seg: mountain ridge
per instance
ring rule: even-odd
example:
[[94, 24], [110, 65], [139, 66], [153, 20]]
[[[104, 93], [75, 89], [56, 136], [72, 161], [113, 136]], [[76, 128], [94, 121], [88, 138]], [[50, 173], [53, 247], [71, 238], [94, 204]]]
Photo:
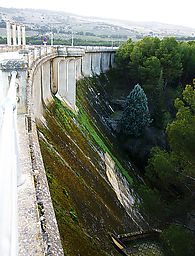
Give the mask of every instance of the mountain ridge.
[[[47, 10], [40, 9], [20, 8], [10, 8], [0, 7], [0, 19], [3, 23], [3, 21], [9, 20], [25, 24], [29, 35], [34, 35], [40, 33], [47, 33], [51, 32], [55, 33], [58, 38], [66, 37], [65, 35], [73, 33], [78, 36], [88, 36], [104, 38], [114, 38], [120, 40], [126, 40], [130, 37], [136, 40], [144, 37], [145, 36], [155, 36], [162, 37], [166, 36], [187, 37], [194, 37], [195, 28], [183, 26], [157, 22], [153, 21], [148, 22], [140, 21], [131, 21], [127, 20], [113, 19], [89, 16], [85, 16], [68, 12]], [[5, 31], [0, 31], [0, 34], [5, 36]]]

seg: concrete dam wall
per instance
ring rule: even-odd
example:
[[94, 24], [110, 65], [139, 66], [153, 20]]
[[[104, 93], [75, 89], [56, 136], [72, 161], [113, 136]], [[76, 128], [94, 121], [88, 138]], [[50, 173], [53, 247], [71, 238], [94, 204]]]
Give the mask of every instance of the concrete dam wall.
[[[43, 112], [43, 103], [48, 104], [51, 100], [53, 95], [66, 103], [71, 109], [76, 110], [76, 82], [80, 79], [84, 77], [89, 77], [94, 75], [98, 75], [102, 72], [105, 72], [111, 68], [114, 64], [114, 58], [115, 50], [111, 49], [93, 48], [89, 47], [84, 49], [83, 48], [61, 47], [57, 49], [57, 51], [46, 56], [41, 59], [37, 58], [39, 55], [36, 48], [32, 54], [31, 67], [29, 78], [29, 82], [32, 89], [32, 104], [37, 107], [32, 108], [36, 117], [40, 117]], [[35, 61], [32, 60], [34, 55]]]

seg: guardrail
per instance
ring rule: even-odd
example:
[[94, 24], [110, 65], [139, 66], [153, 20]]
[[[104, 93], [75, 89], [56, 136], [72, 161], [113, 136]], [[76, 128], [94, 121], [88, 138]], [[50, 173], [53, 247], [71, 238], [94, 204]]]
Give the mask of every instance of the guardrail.
[[6, 97], [0, 104], [0, 202], [1, 206], [0, 213], [0, 256], [18, 256], [18, 248], [17, 215], [17, 185], [21, 185], [23, 181], [19, 167], [19, 161], [18, 156], [19, 152], [18, 148], [17, 129], [17, 113], [16, 90], [16, 80], [17, 72], [15, 71], [11, 73], [11, 77], [9, 89]]

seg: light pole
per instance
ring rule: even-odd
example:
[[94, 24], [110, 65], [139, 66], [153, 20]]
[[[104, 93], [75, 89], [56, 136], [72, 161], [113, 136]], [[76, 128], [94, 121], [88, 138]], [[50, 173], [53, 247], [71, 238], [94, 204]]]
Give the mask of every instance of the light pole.
[[112, 48], [113, 50], [114, 43], [113, 38], [111, 38], [112, 46], [111, 44]]
[[73, 32], [72, 30], [71, 43], [72, 48], [74, 45], [74, 39]]
[[50, 34], [51, 36], [51, 40], [50, 38], [51, 42], [51, 46], [53, 46], [54, 42], [54, 35], [52, 31]]

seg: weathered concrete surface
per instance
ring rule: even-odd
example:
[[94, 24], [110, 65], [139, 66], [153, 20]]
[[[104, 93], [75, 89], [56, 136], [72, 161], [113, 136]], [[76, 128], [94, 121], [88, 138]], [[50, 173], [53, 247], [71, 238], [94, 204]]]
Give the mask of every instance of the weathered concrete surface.
[[[20, 162], [22, 171], [25, 176], [25, 182], [22, 186], [18, 188], [18, 212], [19, 234], [19, 256], [64, 256], [61, 243], [57, 224], [54, 212], [42, 159], [37, 136], [35, 122], [29, 122], [33, 129], [28, 132], [24, 114], [18, 116], [18, 125], [20, 149]], [[36, 117], [42, 116], [42, 102], [47, 100], [51, 97], [50, 90], [54, 84], [59, 82], [58, 75], [56, 81], [52, 81], [52, 63], [54, 58], [62, 57], [57, 54], [57, 48], [41, 48], [39, 52], [26, 48], [12, 48], [9, 49], [16, 52], [5, 52], [0, 50], [0, 60], [6, 60], [13, 59], [18, 61], [22, 59], [28, 61], [28, 85], [25, 91], [21, 90], [24, 100], [19, 100], [27, 106], [22, 113], [28, 113], [30, 115], [34, 113]], [[73, 109], [75, 108], [76, 86], [76, 79], [82, 77], [82, 74], [92, 76], [92, 72], [100, 74], [100, 60], [103, 70], [108, 70], [110, 63], [110, 57], [107, 61], [105, 55], [102, 62], [100, 56], [94, 57], [93, 62], [94, 66], [92, 71], [92, 64], [91, 52], [93, 49], [89, 50], [86, 59], [81, 61], [80, 57], [85, 53], [80, 49], [76, 55], [77, 50], [68, 49], [67, 55], [65, 56], [68, 60], [65, 67], [67, 72], [61, 82], [65, 88], [65, 99]], [[0, 71], [0, 80], [5, 86], [5, 81], [9, 85], [8, 75], [3, 77], [2, 72], [6, 71]], [[23, 81], [26, 80], [27, 73], [25, 73]], [[60, 89], [60, 85], [56, 84], [56, 89]], [[24, 49], [20, 52], [15, 50], [17, 49]], [[101, 55], [101, 49], [97, 50]], [[21, 80], [17, 83], [21, 86]], [[0, 88], [0, 93], [4, 90]], [[10, 72], [10, 67], [7, 72]]]
[[37, 203], [39, 207], [40, 219], [43, 238], [44, 246], [44, 250], [45, 256], [64, 256], [64, 254], [60, 238], [60, 236], [56, 219], [51, 198], [43, 162], [40, 149], [35, 122], [34, 119], [31, 123], [32, 129], [30, 133], [30, 137], [32, 161], [32, 166], [36, 183], [35, 188], [36, 186], [36, 193]]
[[39, 219], [37, 204], [36, 199], [36, 194], [35, 190], [34, 179], [32, 170], [31, 159], [28, 136], [25, 121], [25, 115], [18, 115], [18, 125], [19, 137], [20, 159], [20, 167], [24, 175], [25, 179], [25, 183], [18, 188], [18, 212], [19, 250], [19, 256], [40, 256], [44, 255], [43, 240], [41, 232], [41, 227]]
[[121, 174], [118, 170], [117, 172], [117, 167], [114, 161], [110, 155], [106, 152], [105, 154], [106, 174], [110, 183], [116, 194], [118, 199], [123, 207], [124, 207], [127, 213], [131, 218], [133, 222], [137, 225], [138, 229], [141, 230], [145, 226], [146, 222], [135, 206], [135, 198], [136, 196], [133, 190], [129, 186], [128, 182], [125, 177], [121, 175]]
[[25, 183], [18, 188], [18, 218], [19, 248], [19, 252], [18, 256], [62, 256], [64, 255], [60, 239], [60, 237], [51, 199], [49, 189], [40, 151], [35, 124], [31, 128], [33, 129], [28, 132], [29, 126], [28, 128], [29, 123], [24, 115], [18, 115], [19, 144], [20, 152], [20, 166], [25, 178]]

